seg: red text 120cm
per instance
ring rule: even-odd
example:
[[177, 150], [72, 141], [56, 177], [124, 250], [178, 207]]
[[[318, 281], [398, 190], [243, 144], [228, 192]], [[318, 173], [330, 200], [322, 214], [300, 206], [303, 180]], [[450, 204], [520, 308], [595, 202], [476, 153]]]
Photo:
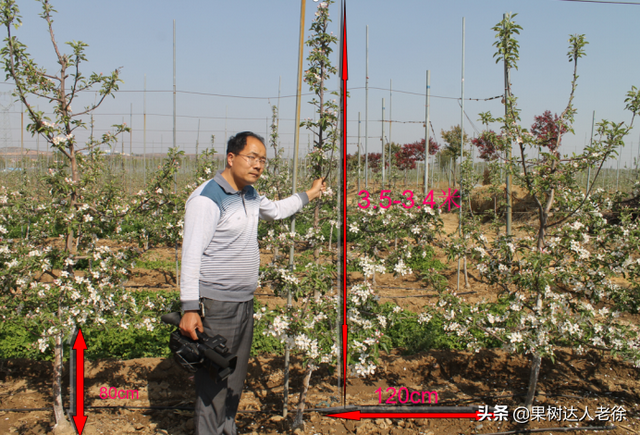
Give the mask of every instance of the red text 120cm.
[[[396, 390], [394, 387], [390, 387], [385, 390], [386, 393], [390, 393], [390, 397], [386, 398], [384, 403], [389, 404], [405, 404], [410, 402], [415, 404], [438, 403], [438, 395], [436, 391], [411, 391], [406, 387], [402, 387]], [[381, 387], [375, 391], [378, 395], [379, 403], [383, 403], [383, 392]], [[432, 402], [432, 396], [434, 399]]]

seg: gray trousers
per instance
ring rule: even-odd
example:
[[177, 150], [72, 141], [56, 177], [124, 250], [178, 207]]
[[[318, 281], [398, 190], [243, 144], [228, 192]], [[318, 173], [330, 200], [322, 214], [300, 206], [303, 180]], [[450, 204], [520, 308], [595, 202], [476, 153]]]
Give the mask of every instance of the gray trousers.
[[237, 356], [237, 365], [235, 371], [224, 381], [217, 383], [211, 379], [208, 372], [201, 368], [195, 374], [196, 391], [197, 395], [195, 409], [195, 425], [196, 435], [236, 435], [237, 431], [235, 423], [235, 418], [240, 400], [244, 383], [246, 377], [253, 334], [253, 300], [245, 302], [222, 302], [204, 298], [205, 314], [203, 321], [204, 332], [211, 337], [218, 334], [227, 339], [226, 345], [230, 352]]

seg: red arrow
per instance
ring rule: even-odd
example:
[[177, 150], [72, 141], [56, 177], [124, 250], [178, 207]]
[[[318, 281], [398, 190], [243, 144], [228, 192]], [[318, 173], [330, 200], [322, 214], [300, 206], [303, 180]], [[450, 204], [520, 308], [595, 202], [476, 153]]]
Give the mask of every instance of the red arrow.
[[341, 32], [341, 49], [340, 76], [342, 80], [342, 161], [343, 165], [342, 172], [343, 191], [342, 198], [342, 204], [343, 218], [342, 227], [343, 233], [342, 256], [343, 314], [342, 337], [343, 348], [342, 350], [343, 372], [343, 397], [346, 401], [347, 357], [348, 324], [347, 326], [347, 271], [346, 260], [347, 256], [346, 252], [347, 246], [347, 185], [346, 181], [347, 167], [347, 98], [348, 65], [347, 52], [346, 15], [346, 0], [343, 3]]
[[87, 347], [81, 330], [80, 328], [76, 337], [73, 348], [76, 352], [76, 412], [73, 418], [74, 421], [79, 434], [82, 435], [83, 429], [85, 425], [87, 418], [84, 414], [84, 351]]
[[381, 418], [425, 418], [448, 419], [469, 419], [480, 420], [479, 412], [473, 413], [362, 413], [358, 410], [354, 411], [328, 415], [329, 417], [346, 419], [359, 421], [363, 418], [368, 418], [372, 419]]

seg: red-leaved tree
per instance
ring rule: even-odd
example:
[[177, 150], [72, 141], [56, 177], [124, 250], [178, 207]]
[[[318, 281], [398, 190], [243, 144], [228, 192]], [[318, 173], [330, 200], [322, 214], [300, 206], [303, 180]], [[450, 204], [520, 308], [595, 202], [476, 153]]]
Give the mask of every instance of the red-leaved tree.
[[[407, 144], [402, 145], [401, 150], [395, 153], [397, 165], [400, 170], [411, 169], [416, 169], [416, 161], [424, 161], [425, 157], [425, 141], [423, 138], [422, 140]], [[434, 155], [439, 151], [440, 147], [434, 139], [430, 136], [429, 141], [429, 155]]]
[[[368, 165], [372, 172], [376, 173], [381, 171], [381, 164], [382, 154], [380, 153], [369, 153], [368, 158]], [[388, 168], [388, 162], [385, 162], [385, 167]]]
[[500, 135], [491, 130], [484, 130], [480, 135], [480, 136], [471, 140], [471, 143], [478, 149], [480, 158], [486, 161], [492, 161], [498, 159], [498, 151], [500, 140]]
[[568, 131], [567, 127], [557, 114], [552, 115], [550, 111], [546, 110], [541, 116], [534, 116], [534, 123], [531, 127], [531, 133], [535, 138], [537, 143], [544, 147], [548, 147], [550, 151], [557, 151], [560, 145], [562, 135]]

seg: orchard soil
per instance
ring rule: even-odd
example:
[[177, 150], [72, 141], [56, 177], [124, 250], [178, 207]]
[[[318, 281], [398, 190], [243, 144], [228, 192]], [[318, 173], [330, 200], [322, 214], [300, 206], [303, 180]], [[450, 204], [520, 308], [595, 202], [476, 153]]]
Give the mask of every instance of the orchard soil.
[[[639, 370], [611, 356], [593, 351], [580, 356], [569, 350], [560, 350], [554, 363], [545, 358], [541, 369], [535, 406], [575, 407], [580, 418], [586, 408], [595, 420], [575, 423], [543, 421], [521, 425], [510, 422], [478, 422], [470, 420], [386, 419], [355, 421], [332, 419], [316, 409], [342, 406], [336, 378], [326, 366], [313, 373], [307, 400], [304, 429], [295, 432], [301, 434], [422, 434], [426, 435], [485, 434], [528, 429], [549, 428], [542, 433], [552, 433], [553, 428], [616, 426], [608, 434], [640, 434], [640, 389]], [[385, 389], [406, 387], [410, 391], [435, 391], [441, 406], [507, 405], [511, 411], [523, 403], [529, 377], [529, 361], [526, 357], [510, 355], [500, 350], [484, 350], [478, 353], [438, 350], [408, 356], [395, 349], [392, 354], [385, 354], [375, 375], [366, 379], [350, 377], [347, 390], [347, 405], [379, 405], [379, 395], [375, 390], [382, 389], [384, 402], [389, 396]], [[117, 360], [89, 361], [85, 363], [87, 422], [83, 433], [87, 435], [128, 433], [185, 435], [194, 433], [193, 406], [195, 397], [193, 379], [170, 359], [144, 358], [125, 361]], [[0, 434], [48, 434], [54, 422], [51, 409], [51, 363], [26, 360], [0, 361]], [[294, 358], [287, 418], [281, 416], [283, 404], [284, 362], [282, 357], [264, 355], [252, 358], [237, 420], [239, 434], [275, 434], [290, 433], [289, 425], [295, 414], [303, 372], [299, 361]], [[416, 313], [426, 304], [435, 302], [435, 292], [427, 289], [413, 276], [398, 278], [391, 275], [377, 276], [377, 289], [383, 302], [390, 301]], [[134, 269], [132, 278], [126, 285], [131, 288], [177, 289], [175, 275], [171, 267], [160, 270]], [[476, 279], [477, 272], [469, 270], [469, 287], [459, 291], [471, 300], [493, 297], [490, 289]], [[595, 416], [599, 406], [611, 409], [621, 405], [627, 412], [623, 422], [599, 421]], [[135, 390], [139, 397], [131, 399], [99, 399], [100, 387], [115, 387], [119, 390]], [[155, 248], [145, 253], [145, 259], [164, 260], [167, 265], [176, 258], [172, 248]], [[257, 298], [263, 303], [281, 304], [285, 301], [273, 296], [269, 289], [259, 289]], [[445, 214], [445, 231], [451, 234], [457, 227], [457, 215]], [[451, 288], [455, 288], [457, 279], [454, 264], [445, 272]], [[173, 407], [181, 409], [143, 409], [146, 407]], [[362, 278], [354, 272], [349, 279], [356, 281]], [[581, 434], [590, 432], [571, 431], [562, 433]], [[16, 411], [24, 408], [45, 410]], [[141, 408], [124, 409], [120, 406]]]

